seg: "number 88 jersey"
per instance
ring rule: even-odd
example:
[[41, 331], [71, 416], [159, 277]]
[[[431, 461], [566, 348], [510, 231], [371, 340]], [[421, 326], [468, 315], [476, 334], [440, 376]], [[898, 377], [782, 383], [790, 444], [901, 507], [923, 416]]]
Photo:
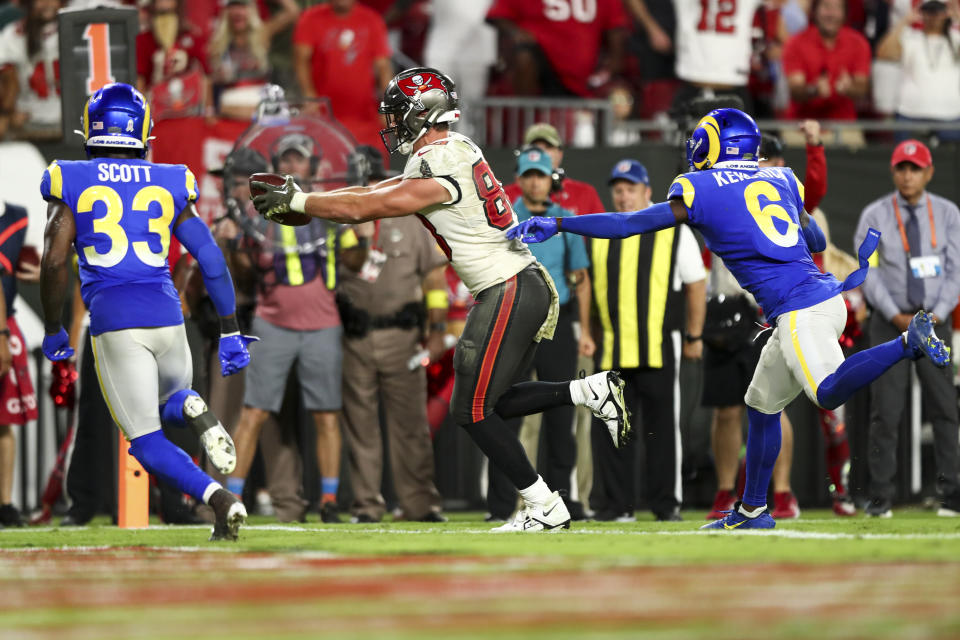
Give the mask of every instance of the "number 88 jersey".
[[434, 178], [448, 190], [450, 198], [446, 203], [435, 205], [418, 212], [418, 217], [433, 235], [463, 282], [474, 296], [486, 288], [505, 281], [536, 260], [522, 241], [506, 239], [506, 230], [517, 224], [516, 217], [500, 183], [493, 173], [479, 148], [465, 136], [452, 132], [448, 137], [425, 146], [410, 155], [403, 174], [403, 179]]
[[668, 198], [681, 201], [687, 210], [689, 223], [700, 231], [708, 248], [719, 256], [742, 287], [754, 295], [771, 324], [782, 313], [811, 306], [840, 293], [842, 284], [832, 275], [821, 273], [813, 261], [800, 227], [800, 213], [803, 209], [803, 186], [788, 167], [771, 167], [758, 169], [755, 163], [737, 162], [730, 167], [687, 173], [676, 178], [669, 188]]
[[195, 177], [186, 166], [158, 164], [139, 159], [96, 158], [88, 161], [54, 161], [44, 173], [41, 182], [41, 195], [49, 202], [63, 202], [73, 213], [76, 230], [75, 246], [78, 257], [82, 297], [91, 314], [91, 331], [94, 336], [107, 331], [137, 327], [173, 326], [183, 322], [180, 300], [171, 278], [167, 257], [174, 222], [181, 211], [197, 198]]

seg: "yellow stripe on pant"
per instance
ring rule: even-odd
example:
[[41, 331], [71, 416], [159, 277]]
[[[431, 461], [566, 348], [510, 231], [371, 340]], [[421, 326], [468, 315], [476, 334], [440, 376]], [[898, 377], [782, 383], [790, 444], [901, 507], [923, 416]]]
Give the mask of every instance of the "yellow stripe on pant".
[[818, 387], [818, 383], [814, 380], [811, 374], [802, 351], [799, 339], [797, 327], [797, 317], [798, 311], [794, 310], [789, 313], [789, 327], [791, 336], [791, 340], [800, 365], [806, 379], [810, 387], [813, 391], [814, 397], [816, 397]]

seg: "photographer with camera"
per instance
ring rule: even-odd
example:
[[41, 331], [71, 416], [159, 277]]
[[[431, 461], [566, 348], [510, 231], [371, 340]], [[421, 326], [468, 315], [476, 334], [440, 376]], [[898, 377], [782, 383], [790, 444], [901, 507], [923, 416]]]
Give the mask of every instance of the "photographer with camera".
[[[269, 417], [280, 410], [288, 375], [293, 366], [297, 367], [303, 408], [311, 414], [316, 428], [316, 457], [321, 479], [319, 512], [322, 522], [341, 522], [336, 500], [339, 486], [341, 447], [338, 413], [341, 408], [342, 329], [334, 295], [338, 283], [337, 266], [342, 260], [358, 268], [364, 261], [353, 229], [316, 219], [305, 226], [291, 227], [257, 220], [257, 226], [249, 228], [257, 246], [251, 257], [251, 266], [257, 275], [258, 289], [252, 328], [261, 338], [248, 371], [241, 416], [234, 437], [237, 453], [237, 467], [227, 482], [227, 489], [241, 495], [253, 459], [262, 426]], [[309, 188], [317, 179], [322, 150], [315, 140], [295, 127], [282, 130], [269, 149], [274, 171], [292, 176]]]

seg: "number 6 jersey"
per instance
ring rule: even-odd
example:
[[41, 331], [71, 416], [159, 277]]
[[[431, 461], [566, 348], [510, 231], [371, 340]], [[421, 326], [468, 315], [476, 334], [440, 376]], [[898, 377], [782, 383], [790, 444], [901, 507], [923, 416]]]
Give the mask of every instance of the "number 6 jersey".
[[411, 154], [405, 167], [403, 179], [434, 178], [447, 189], [451, 197], [447, 202], [421, 210], [417, 215], [435, 238], [463, 282], [474, 296], [486, 288], [505, 281], [536, 260], [522, 241], [506, 239], [506, 230], [517, 224], [516, 217], [499, 181], [495, 177], [479, 148], [465, 136], [451, 132], [448, 137], [425, 146]]
[[758, 169], [755, 162], [731, 162], [734, 166], [687, 173], [676, 178], [669, 188], [668, 198], [682, 201], [688, 213], [688, 223], [700, 231], [708, 248], [719, 256], [741, 286], [752, 294], [763, 309], [771, 325], [783, 313], [812, 306], [841, 293], [841, 284], [833, 275], [821, 273], [814, 263], [800, 227], [800, 213], [803, 209], [803, 186], [788, 167], [773, 167]]
[[171, 278], [167, 257], [173, 224], [178, 214], [197, 197], [195, 177], [185, 165], [157, 164], [137, 159], [98, 158], [86, 161], [54, 161], [44, 173], [41, 182], [41, 195], [49, 202], [62, 201], [73, 213], [76, 229], [75, 247], [78, 257], [82, 297], [91, 315], [91, 334], [98, 335], [107, 331], [139, 327], [173, 326], [183, 322], [179, 297]]

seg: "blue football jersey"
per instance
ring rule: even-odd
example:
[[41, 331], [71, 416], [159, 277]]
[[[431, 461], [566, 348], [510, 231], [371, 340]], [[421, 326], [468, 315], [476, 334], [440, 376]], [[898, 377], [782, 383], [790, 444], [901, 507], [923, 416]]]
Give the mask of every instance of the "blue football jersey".
[[76, 227], [75, 247], [78, 257], [82, 296], [91, 314], [91, 333], [96, 336], [106, 331], [138, 327], [172, 326], [183, 322], [179, 296], [173, 284], [167, 259], [173, 224], [180, 212], [197, 198], [195, 177], [185, 165], [156, 164], [139, 159], [99, 158], [85, 161], [54, 161], [42, 175], [41, 192], [45, 200], [64, 202], [73, 213]]
[[821, 273], [813, 261], [800, 227], [800, 213], [803, 208], [803, 187], [790, 168], [770, 167], [764, 168], [713, 169], [683, 174], [675, 179], [668, 190], [668, 198], [681, 200], [687, 210], [690, 224], [700, 231], [708, 248], [719, 256], [743, 288], [753, 294], [771, 323], [781, 314], [814, 305], [840, 293], [842, 284], [830, 274]]

